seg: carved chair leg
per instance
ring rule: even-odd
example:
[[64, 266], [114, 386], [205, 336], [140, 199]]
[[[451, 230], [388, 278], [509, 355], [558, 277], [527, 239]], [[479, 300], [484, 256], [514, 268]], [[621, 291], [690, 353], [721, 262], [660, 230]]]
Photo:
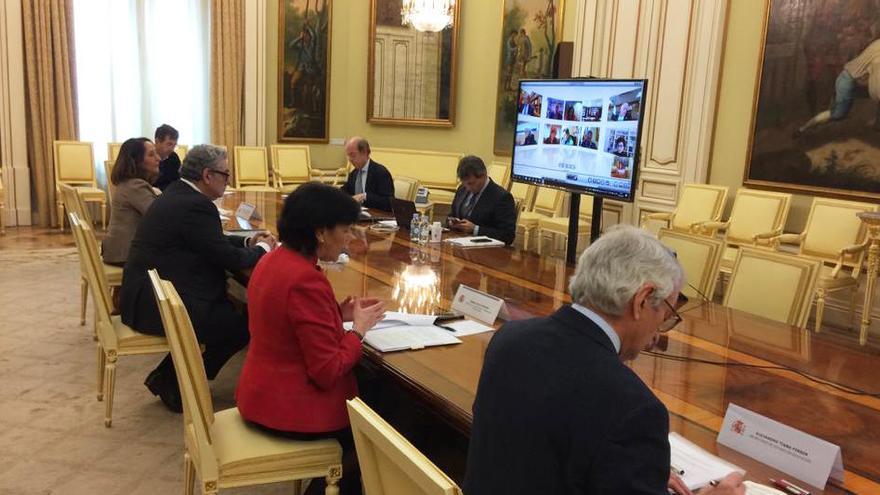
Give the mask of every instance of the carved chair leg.
[[84, 327], [86, 320], [87, 301], [89, 287], [87, 279], [84, 276], [81, 280], [81, 298], [80, 325]]
[[819, 288], [816, 292], [816, 311], [815, 332], [818, 333], [821, 331], [822, 319], [824, 315], [824, 309], [827, 292], [824, 288]]
[[183, 479], [184, 495], [193, 495], [194, 491], [195, 472], [195, 468], [190, 454], [185, 452], [184, 457], [184, 470]]
[[106, 202], [101, 202], [101, 208], [102, 226], [102, 230], [106, 231]]
[[97, 347], [98, 360], [97, 375], [97, 400], [102, 402], [104, 395], [104, 382], [105, 374], [106, 358], [104, 350], [100, 344], [95, 347]]
[[112, 411], [114, 395], [115, 385], [116, 359], [115, 355], [110, 355], [105, 366], [105, 391], [104, 395], [105, 409], [105, 419], [104, 421], [105, 427], [110, 427], [112, 423]]
[[59, 226], [59, 230], [63, 231], [64, 229], [65, 222], [64, 218], [64, 206], [62, 202], [61, 201], [57, 201], [57, 209]]

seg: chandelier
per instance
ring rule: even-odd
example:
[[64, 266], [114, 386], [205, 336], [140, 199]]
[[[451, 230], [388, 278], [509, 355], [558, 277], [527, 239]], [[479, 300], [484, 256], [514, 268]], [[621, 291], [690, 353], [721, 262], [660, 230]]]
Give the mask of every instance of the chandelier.
[[418, 31], [425, 32], [438, 32], [452, 25], [454, 17], [455, 0], [403, 0], [401, 13], [403, 26], [408, 24]]

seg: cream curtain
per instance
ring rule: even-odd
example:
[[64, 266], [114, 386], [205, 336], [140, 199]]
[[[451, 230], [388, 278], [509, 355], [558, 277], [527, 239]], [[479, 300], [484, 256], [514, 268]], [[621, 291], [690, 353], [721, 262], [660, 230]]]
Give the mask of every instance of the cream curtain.
[[32, 184], [39, 226], [56, 225], [55, 194], [53, 159], [53, 140], [76, 140], [78, 135], [77, 124], [77, 114], [72, 4], [70, 0], [22, 0], [22, 9], [25, 57], [26, 118], [28, 134], [27, 140]]
[[244, 72], [244, 6], [242, 0], [212, 0], [210, 13], [211, 19], [211, 58], [210, 93], [211, 137], [214, 144], [227, 146], [229, 166], [233, 167], [233, 148], [243, 141], [242, 131]]

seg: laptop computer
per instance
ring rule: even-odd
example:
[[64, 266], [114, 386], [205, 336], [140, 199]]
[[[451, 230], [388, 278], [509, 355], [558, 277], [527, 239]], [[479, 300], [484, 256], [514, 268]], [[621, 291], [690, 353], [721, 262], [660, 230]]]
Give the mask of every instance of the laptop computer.
[[413, 216], [417, 211], [414, 202], [395, 198], [392, 198], [392, 211], [398, 226], [402, 229], [409, 230]]

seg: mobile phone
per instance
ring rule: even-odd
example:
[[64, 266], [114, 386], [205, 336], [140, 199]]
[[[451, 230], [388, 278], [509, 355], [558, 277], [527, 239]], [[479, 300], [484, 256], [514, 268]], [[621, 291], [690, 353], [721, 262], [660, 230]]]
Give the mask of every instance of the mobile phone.
[[469, 242], [476, 243], [487, 243], [492, 242], [492, 239], [486, 238], [475, 238], [477, 239], [473, 239]]

